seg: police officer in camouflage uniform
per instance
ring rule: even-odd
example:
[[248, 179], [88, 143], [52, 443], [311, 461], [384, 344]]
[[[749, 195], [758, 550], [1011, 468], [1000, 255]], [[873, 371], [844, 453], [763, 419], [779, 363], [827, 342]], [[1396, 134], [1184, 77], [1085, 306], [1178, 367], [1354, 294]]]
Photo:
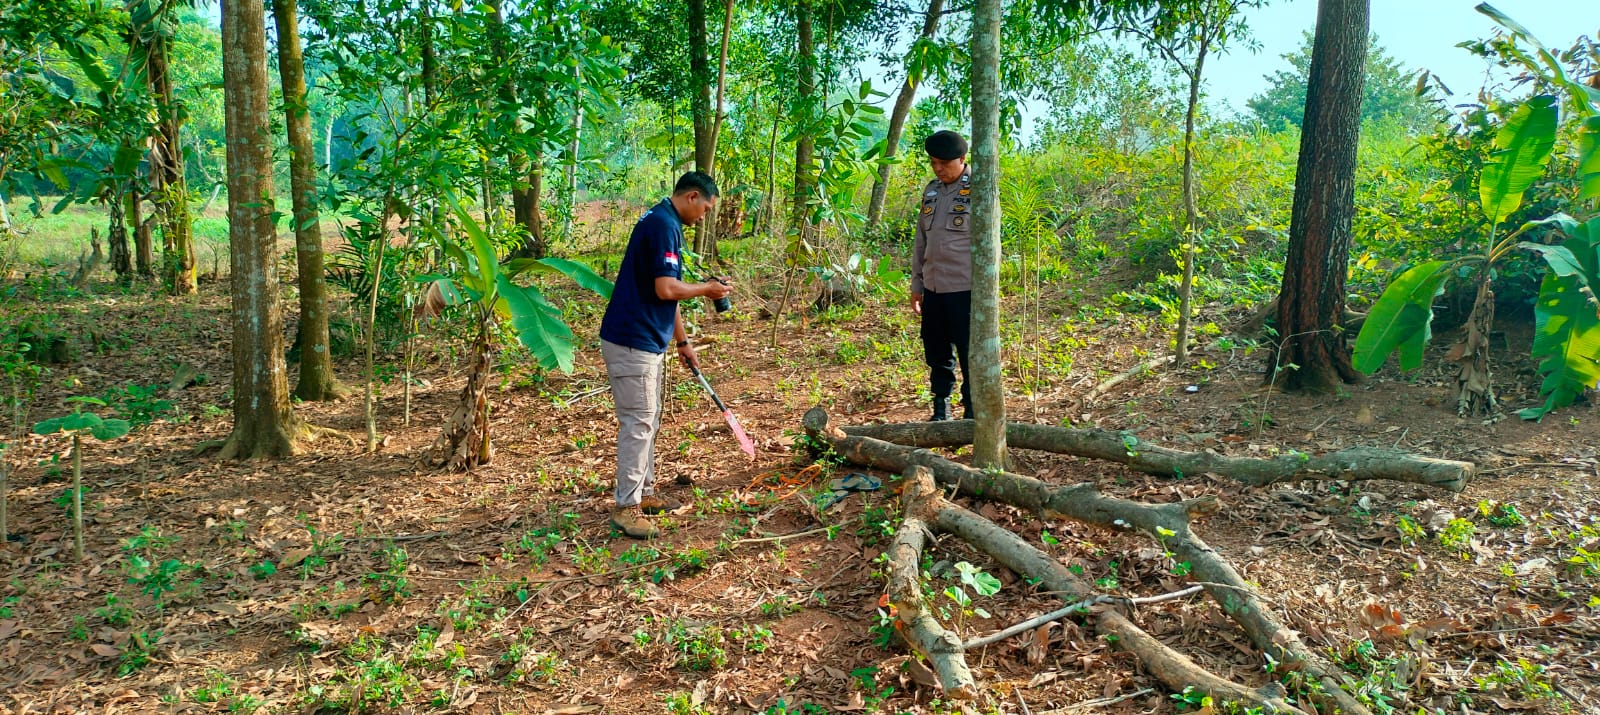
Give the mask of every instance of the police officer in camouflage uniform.
[[965, 161], [969, 143], [957, 132], [942, 130], [928, 137], [923, 144], [936, 177], [924, 189], [915, 235], [912, 262], [911, 304], [913, 312], [922, 317], [921, 334], [926, 364], [930, 367], [930, 386], [933, 397], [932, 421], [950, 420], [950, 397], [956, 384], [955, 370], [958, 360], [962, 375], [961, 400], [963, 419], [969, 418], [971, 404], [968, 371], [972, 276], [970, 225], [970, 170]]

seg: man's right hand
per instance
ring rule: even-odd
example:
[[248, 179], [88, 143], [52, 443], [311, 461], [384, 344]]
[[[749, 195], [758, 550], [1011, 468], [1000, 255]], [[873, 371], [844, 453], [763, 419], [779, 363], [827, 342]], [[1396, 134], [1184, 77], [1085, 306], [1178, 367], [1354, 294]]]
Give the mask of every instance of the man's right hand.
[[918, 315], [922, 315], [923, 303], [923, 294], [911, 294], [911, 308], [914, 314]]
[[733, 291], [731, 284], [724, 278], [718, 278], [702, 283], [702, 295], [713, 300], [722, 298], [730, 295]]

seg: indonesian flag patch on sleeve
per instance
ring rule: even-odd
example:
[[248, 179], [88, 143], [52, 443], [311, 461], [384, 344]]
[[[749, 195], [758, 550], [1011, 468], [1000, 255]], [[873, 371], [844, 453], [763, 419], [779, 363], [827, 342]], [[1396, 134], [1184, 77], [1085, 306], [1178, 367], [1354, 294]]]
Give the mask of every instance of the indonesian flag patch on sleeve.
[[664, 264], [671, 267], [676, 268], [679, 266], [679, 260], [678, 256], [675, 252], [669, 251], [664, 254]]

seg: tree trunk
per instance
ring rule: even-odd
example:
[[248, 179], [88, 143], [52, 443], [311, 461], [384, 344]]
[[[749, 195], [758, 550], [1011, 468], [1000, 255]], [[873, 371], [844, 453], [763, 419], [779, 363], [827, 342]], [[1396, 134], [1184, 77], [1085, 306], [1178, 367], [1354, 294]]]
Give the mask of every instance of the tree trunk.
[[[728, 55], [734, 9], [734, 0], [726, 0], [719, 55], [716, 98], [713, 107], [714, 116], [710, 142], [711, 152], [708, 172], [715, 176], [718, 144], [725, 117], [724, 102], [726, 87]], [[700, 240], [698, 251], [706, 263], [715, 262], [718, 258], [717, 242], [723, 231], [724, 211], [732, 211], [725, 200], [716, 203], [702, 222], [700, 233], [696, 236]]]
[[138, 275], [146, 278], [153, 277], [153, 254], [151, 220], [144, 218], [142, 193], [136, 182], [127, 193], [128, 216], [133, 228], [135, 270]]
[[[1007, 446], [1103, 460], [1123, 464], [1139, 472], [1176, 478], [1211, 473], [1249, 486], [1262, 487], [1278, 483], [1313, 480], [1385, 480], [1431, 486], [1459, 493], [1474, 476], [1475, 464], [1423, 456], [1397, 450], [1357, 447], [1315, 456], [1296, 452], [1266, 459], [1225, 456], [1210, 451], [1188, 452], [1156, 445], [1126, 432], [1021, 423], [1007, 423]], [[943, 422], [891, 424], [842, 428], [845, 434], [921, 448], [953, 448], [973, 443], [973, 422], [967, 419]]]
[[513, 190], [513, 209], [516, 223], [523, 228], [525, 233], [522, 245], [514, 253], [516, 257], [543, 258], [547, 255], [547, 245], [544, 234], [540, 204], [543, 191], [543, 171], [540, 157], [536, 154], [532, 159], [531, 168], [527, 176], [528, 186]]
[[133, 268], [129, 247], [127, 225], [125, 218], [125, 194], [133, 192], [127, 190], [128, 183], [120, 182], [107, 193], [106, 201], [108, 208], [108, 244], [111, 266], [120, 284], [127, 285], [132, 282]]
[[228, 174], [232, 322], [233, 326], [233, 430], [222, 450], [222, 458], [282, 457], [297, 452], [297, 438], [304, 427], [290, 409], [281, 327], [275, 227], [273, 219], [270, 99], [264, 24], [265, 10], [262, 0], [223, 0], [221, 10]]
[[[573, 108], [572, 135], [566, 158], [564, 190], [567, 209], [563, 221], [561, 236], [569, 246], [574, 245], [573, 233], [577, 206], [577, 172], [580, 159], [582, 131], [584, 116], [584, 109], [581, 98], [581, 89], [574, 92], [572, 103]], [[573, 72], [575, 82], [581, 84], [582, 78], [580, 66], [574, 65]]]
[[[810, 0], [800, 0], [796, 7], [797, 17], [797, 81], [798, 101], [801, 112], [795, 121], [807, 124], [811, 122], [816, 100], [816, 56], [813, 32], [813, 11]], [[810, 223], [808, 203], [814, 191], [815, 183], [813, 168], [814, 139], [806, 129], [797, 136], [795, 151], [795, 175], [791, 224], [801, 227], [803, 236], [808, 236]]]
[[[149, 75], [152, 88], [162, 109], [162, 116], [151, 154], [152, 170], [161, 174], [157, 196], [158, 209], [162, 215], [162, 223], [167, 254], [165, 258], [166, 274], [173, 295], [189, 295], [197, 292], [196, 260], [188, 204], [187, 188], [181, 141], [181, 111], [175, 102], [167, 56], [168, 38], [158, 35], [151, 43], [149, 54]], [[259, 9], [262, 4], [259, 0], [253, 4]]]
[[973, 461], [979, 468], [1004, 468], [1006, 461], [1006, 435], [1000, 323], [1001, 208], [998, 183], [999, 166], [998, 153], [1000, 98], [999, 73], [1001, 0], [976, 0], [973, 6], [971, 82], [972, 108], [971, 232], [973, 256], [969, 371], [975, 426]]
[[[888, 187], [894, 167], [889, 161], [898, 155], [899, 145], [910, 110], [914, 104], [917, 85], [922, 77], [912, 76], [908, 66], [907, 75], [892, 109], [885, 146], [872, 191], [867, 216], [866, 228], [870, 230], [881, 222]], [[943, 10], [944, 0], [929, 0], [920, 38], [929, 41], [935, 36]]]
[[1360, 110], [1369, 21], [1369, 0], [1320, 0], [1313, 47], [1292, 210], [1289, 246], [1277, 315], [1278, 341], [1266, 367], [1266, 381], [1288, 389], [1330, 393], [1360, 378], [1352, 366], [1346, 336], [1338, 326], [1343, 314], [1354, 208], [1354, 180], [1360, 124]]
[[295, 0], [271, 0], [278, 39], [278, 60], [290, 150], [290, 172], [298, 274], [300, 318], [299, 325], [299, 376], [294, 395], [304, 401], [338, 400], [348, 392], [337, 381], [332, 368], [320, 220], [317, 205], [315, 158], [295, 4]]
[[[1180, 306], [1174, 357], [1180, 366], [1188, 359], [1191, 316], [1193, 311], [1192, 301], [1196, 254], [1195, 243], [1199, 220], [1194, 175], [1194, 129], [1200, 95], [1203, 69], [1211, 38], [1210, 29], [1202, 30], [1195, 63], [1189, 76], [1190, 83], [1185, 125], [1182, 173], [1182, 194], [1185, 216], [1182, 277], [1179, 290]], [[1225, 17], [1218, 20], [1225, 23]]]
[[714, 159], [713, 129], [714, 121], [711, 104], [711, 77], [709, 63], [709, 46], [706, 25], [706, 0], [687, 0], [690, 76], [694, 84], [691, 100], [691, 111], [694, 139], [694, 161], [696, 170], [709, 173]]

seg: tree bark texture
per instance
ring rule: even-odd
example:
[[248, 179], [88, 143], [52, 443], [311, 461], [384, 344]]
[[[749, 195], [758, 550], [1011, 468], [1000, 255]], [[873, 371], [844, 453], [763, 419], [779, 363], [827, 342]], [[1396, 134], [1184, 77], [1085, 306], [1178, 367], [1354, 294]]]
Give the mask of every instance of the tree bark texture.
[[1354, 201], [1354, 180], [1360, 125], [1360, 110], [1369, 25], [1369, 0], [1320, 0], [1308, 82], [1308, 87], [1292, 209], [1289, 245], [1277, 315], [1279, 338], [1266, 367], [1266, 380], [1289, 389], [1328, 393], [1361, 379], [1351, 364], [1348, 342], [1339, 324], [1344, 312]]
[[895, 611], [898, 631], [914, 649], [928, 659], [947, 696], [968, 701], [976, 696], [976, 683], [964, 659], [962, 642], [958, 635], [942, 626], [935, 617], [921, 588], [922, 556], [928, 530], [928, 519], [937, 513], [936, 506], [941, 500], [930, 471], [923, 467], [913, 467], [908, 470], [903, 496], [903, 520], [888, 551], [888, 572], [886, 594]]
[[332, 368], [322, 242], [316, 188], [315, 156], [295, 4], [295, 0], [271, 0], [278, 39], [278, 59], [290, 154], [290, 173], [298, 275], [300, 319], [299, 326], [299, 375], [294, 395], [303, 401], [322, 401], [340, 399], [347, 392], [337, 381]]
[[1297, 673], [1309, 686], [1303, 688], [1324, 713], [1341, 712], [1347, 715], [1372, 715], [1369, 710], [1344, 689], [1345, 680], [1340, 671], [1304, 644], [1295, 632], [1278, 621], [1273, 609], [1242, 578], [1229, 561], [1190, 530], [1190, 517], [1213, 512], [1219, 507], [1214, 497], [1166, 504], [1146, 504], [1103, 495], [1090, 483], [1056, 486], [1036, 479], [997, 470], [981, 470], [954, 463], [924, 449], [846, 434], [818, 407], [806, 413], [803, 424], [809, 434], [830, 443], [837, 454], [852, 463], [901, 474], [913, 466], [928, 467], [939, 484], [964, 496], [1005, 503], [1052, 519], [1063, 518], [1108, 529], [1140, 531], [1161, 543], [1175, 560], [1190, 562], [1192, 576], [1265, 654], [1271, 655], [1286, 672]]
[[[798, 104], [802, 109], [803, 115], [794, 119], [810, 124], [816, 98], [816, 58], [811, 0], [800, 0], [796, 7], [797, 19], [797, 80]], [[791, 224], [802, 227], [802, 235], [809, 235], [810, 215], [808, 204], [815, 189], [816, 180], [813, 171], [814, 138], [807, 132], [802, 131], [796, 140], [795, 155], [795, 175]]]
[[109, 192], [106, 199], [108, 210], [108, 247], [111, 265], [119, 283], [126, 285], [132, 281], [133, 270], [128, 238], [127, 224], [125, 220], [125, 194], [129, 193], [127, 182], [120, 182], [117, 187]]
[[[908, 66], [907, 74], [892, 109], [882, 159], [878, 167], [868, 209], [866, 227], [870, 230], [881, 222], [888, 187], [894, 167], [889, 161], [898, 155], [899, 145], [910, 110], [914, 104], [917, 85], [922, 79], [912, 75]], [[929, 0], [920, 37], [925, 40], [935, 37], [943, 10], [944, 0]]]
[[222, 449], [223, 458], [273, 457], [294, 454], [301, 424], [290, 409], [282, 338], [274, 220], [270, 115], [271, 109], [264, 27], [265, 11], [262, 0], [222, 0], [222, 34], [227, 150], [233, 352], [233, 431]]
[[1006, 437], [1003, 368], [1000, 334], [1000, 309], [999, 270], [1002, 259], [998, 145], [1000, 130], [1000, 86], [999, 79], [1001, 0], [975, 0], [973, 7], [971, 82], [972, 106], [971, 239], [973, 257], [969, 362], [972, 405], [976, 421], [973, 458], [976, 466], [1002, 468], [1006, 461]]
[[[152, 171], [160, 174], [156, 203], [161, 214], [164, 237], [166, 277], [173, 295], [191, 295], [198, 291], [195, 253], [190, 218], [181, 139], [181, 111], [174, 98], [167, 49], [170, 39], [158, 32], [150, 45], [148, 70], [151, 87], [161, 107], [161, 119], [151, 153]], [[254, 5], [259, 9], [263, 3], [258, 1]]]
[[[1463, 491], [1475, 473], [1475, 464], [1429, 457], [1389, 449], [1357, 447], [1316, 456], [1296, 453], [1265, 459], [1234, 457], [1207, 452], [1188, 452], [1156, 445], [1126, 432], [1098, 429], [1081, 429], [1012, 422], [1006, 425], [1008, 446], [1116, 462], [1151, 475], [1178, 477], [1210, 473], [1256, 487], [1285, 482], [1313, 480], [1338, 480], [1351, 481], [1384, 480], [1431, 486], [1455, 492]], [[843, 427], [844, 433], [918, 448], [955, 447], [972, 443], [973, 420]]]

